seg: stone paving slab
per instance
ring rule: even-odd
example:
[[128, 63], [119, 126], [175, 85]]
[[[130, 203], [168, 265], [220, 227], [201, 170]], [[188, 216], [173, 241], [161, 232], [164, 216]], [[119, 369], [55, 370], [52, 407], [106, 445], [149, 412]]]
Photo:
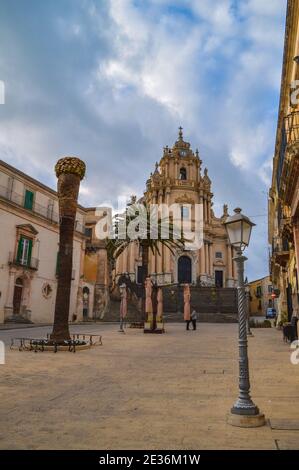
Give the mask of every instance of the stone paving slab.
[[284, 430], [295, 430], [299, 431], [299, 420], [279, 419], [280, 420], [271, 419], [270, 422], [271, 429]]
[[[275, 430], [269, 425], [256, 429], [234, 428], [226, 423], [226, 416], [237, 397], [238, 387], [238, 345], [237, 336], [238, 324], [201, 324], [196, 332], [186, 332], [183, 324], [168, 324], [166, 335], [144, 335], [143, 330], [127, 328], [125, 335], [118, 333], [118, 325], [90, 324], [70, 326], [72, 332], [103, 334], [103, 346], [75, 353], [63, 352], [23, 352], [6, 350], [6, 364], [0, 366], [0, 449], [235, 449], [276, 449], [293, 445], [299, 449], [299, 433], [295, 430]], [[298, 382], [299, 366], [291, 365], [289, 345], [282, 342], [281, 333], [273, 329], [255, 330], [255, 336], [249, 340], [252, 390], [252, 397], [268, 420], [299, 420], [299, 393]], [[24, 336], [41, 337], [50, 331], [49, 327], [24, 329]], [[22, 331], [0, 331], [0, 338], [9, 346], [11, 337], [22, 335]]]
[[278, 450], [298, 450], [299, 446], [299, 437], [298, 439], [294, 439], [290, 438], [292, 439], [279, 439], [276, 441], [277, 449]]

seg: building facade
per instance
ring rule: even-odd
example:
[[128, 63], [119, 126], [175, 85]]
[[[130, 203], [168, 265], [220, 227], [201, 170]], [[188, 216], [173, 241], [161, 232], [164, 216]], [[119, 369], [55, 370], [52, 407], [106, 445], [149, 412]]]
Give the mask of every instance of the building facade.
[[[213, 195], [207, 169], [201, 170], [202, 163], [197, 149], [194, 153], [189, 143], [183, 140], [182, 128], [180, 128], [178, 139], [172, 148], [165, 147], [160, 161], [146, 183], [146, 190], [142, 200], [148, 205], [153, 204], [171, 206], [175, 204], [180, 205], [182, 218], [187, 214], [194, 223], [194, 215], [195, 205], [202, 205], [203, 243], [200, 249], [194, 250], [178, 250], [173, 254], [166, 246], [160, 247], [160, 252], [150, 253], [149, 260], [149, 275], [160, 285], [189, 283], [195, 285], [225, 287], [234, 287], [236, 282], [236, 272], [233, 249], [229, 242], [223, 222], [228, 215], [227, 205], [224, 205], [222, 217], [218, 218], [213, 213]], [[137, 241], [127, 248], [117, 260], [115, 271], [116, 281], [123, 273], [129, 275], [133, 282], [141, 283], [141, 255]]]
[[111, 284], [111, 271], [110, 264], [108, 260], [104, 241], [98, 239], [96, 235], [96, 225], [101, 216], [97, 214], [96, 208], [86, 208], [85, 224], [86, 246], [85, 250], [84, 265], [83, 288], [83, 319], [102, 319], [107, 312], [110, 306], [110, 300], [109, 287]]
[[[57, 257], [59, 245], [59, 218], [57, 193], [51, 189], [0, 160], [0, 214], [1, 228], [0, 251], [0, 322], [9, 321], [48, 323], [53, 322], [57, 282]], [[78, 206], [76, 228], [74, 239], [73, 268], [73, 274], [71, 294], [70, 320], [81, 319], [83, 315], [82, 305], [83, 273], [83, 265], [85, 253], [85, 209]]]
[[270, 280], [270, 276], [264, 276], [266, 277], [256, 280], [252, 281], [248, 283], [249, 289], [249, 300], [250, 298], [249, 307], [249, 311], [251, 316], [265, 316], [266, 314], [267, 308], [274, 306], [274, 299], [272, 298], [273, 290], [272, 284]]
[[287, 8], [286, 28], [278, 121], [277, 128], [275, 151], [273, 162], [272, 184], [269, 193], [269, 242], [271, 247], [270, 260], [270, 274], [274, 289], [279, 294], [275, 302], [278, 314], [278, 322], [282, 316], [290, 321], [292, 316], [299, 314], [298, 264], [299, 260], [299, 122], [298, 87], [295, 81], [299, 79], [299, 3], [295, 0], [289, 0]]
[[[16, 322], [53, 323], [57, 283], [59, 240], [59, 219], [58, 196], [55, 191], [4, 162], [0, 160], [0, 215], [1, 227], [0, 252], [0, 322]], [[201, 170], [202, 162], [197, 151], [193, 152], [189, 143], [184, 141], [180, 127], [178, 139], [172, 148], [165, 147], [160, 161], [146, 183], [146, 190], [142, 199], [145, 204], [163, 204], [168, 207], [175, 203], [179, 208], [180, 217], [184, 219], [188, 215], [193, 225], [195, 205], [200, 205], [202, 213], [202, 230], [203, 238], [201, 247], [195, 250], [177, 250], [173, 253], [163, 245], [159, 251], [149, 256], [149, 275], [160, 285], [175, 285], [187, 283], [196, 286], [234, 287], [236, 282], [236, 272], [233, 249], [229, 243], [223, 222], [229, 214], [225, 204], [222, 216], [218, 219], [213, 212], [211, 184], [207, 169]], [[87, 208], [78, 205], [74, 238], [73, 271], [69, 321], [80, 321], [104, 318], [111, 305], [110, 294], [114, 295], [121, 275], [130, 276], [131, 285], [138, 299], [142, 272], [141, 251], [138, 242], [133, 242], [112, 265], [108, 259], [104, 241], [97, 238], [96, 233], [97, 222], [106, 214], [105, 209]]]

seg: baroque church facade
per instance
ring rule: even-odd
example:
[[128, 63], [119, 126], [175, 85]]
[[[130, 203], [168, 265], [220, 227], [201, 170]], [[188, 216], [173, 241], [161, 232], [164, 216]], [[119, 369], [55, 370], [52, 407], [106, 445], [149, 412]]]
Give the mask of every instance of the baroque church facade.
[[[191, 220], [193, 216], [193, 209], [197, 203], [202, 206], [203, 228], [203, 244], [198, 250], [176, 250], [174, 254], [165, 246], [161, 247], [160, 253], [150, 253], [149, 260], [149, 275], [158, 285], [179, 284], [187, 283], [200, 286], [235, 287], [236, 283], [236, 272], [233, 249], [229, 242], [223, 222], [228, 215], [227, 205], [223, 205], [223, 213], [220, 219], [216, 217], [213, 210], [213, 194], [211, 190], [211, 182], [206, 168], [202, 171], [202, 162], [197, 149], [194, 153], [189, 143], [184, 140], [181, 126], [177, 140], [171, 148], [167, 146], [163, 149], [162, 157], [147, 181], [144, 196], [141, 200], [147, 204], [165, 204], [169, 207], [173, 204], [179, 204], [183, 213], [191, 209]], [[142, 278], [141, 269], [141, 255], [137, 241], [130, 245], [117, 260], [113, 278], [115, 284], [123, 274], [128, 275], [133, 282], [140, 283]]]
[[[49, 323], [53, 321], [57, 281], [57, 255], [59, 248], [59, 217], [57, 192], [0, 160], [0, 217], [2, 232], [0, 243], [0, 323], [12, 321], [40, 323]], [[184, 141], [180, 127], [178, 138], [172, 148], [165, 147], [160, 161], [146, 183], [146, 190], [141, 200], [147, 204], [179, 204], [183, 213], [186, 208], [200, 203], [203, 208], [203, 245], [197, 250], [177, 250], [173, 253], [164, 246], [157, 253], [149, 255], [149, 274], [154, 282], [161, 286], [170, 286], [186, 283], [195, 286], [235, 287], [236, 281], [236, 271], [233, 259], [234, 254], [228, 240], [223, 222], [228, 214], [226, 205], [220, 218], [214, 217], [211, 184], [207, 169], [201, 170], [202, 163], [198, 151], [193, 152], [189, 143]], [[101, 217], [95, 207], [83, 207], [78, 205], [74, 241], [73, 267], [69, 321], [78, 321], [103, 318], [113, 310], [113, 299], [122, 275], [128, 276], [137, 289], [142, 279], [141, 251], [137, 242], [132, 242], [117, 260], [113, 268], [108, 259], [104, 240], [99, 240], [96, 235], [96, 226]]]

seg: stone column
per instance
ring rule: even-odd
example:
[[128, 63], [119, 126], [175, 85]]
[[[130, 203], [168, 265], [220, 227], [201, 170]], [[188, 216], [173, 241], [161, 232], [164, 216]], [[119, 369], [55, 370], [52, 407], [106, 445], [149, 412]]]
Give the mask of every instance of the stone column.
[[[166, 247], [163, 248], [164, 253], [163, 262], [163, 271], [167, 273], [169, 273], [171, 272], [171, 268], [170, 264], [171, 262], [170, 260], [171, 254], [170, 250]], [[165, 202], [167, 206], [169, 206], [169, 202], [170, 188], [166, 188], [165, 195]]]
[[196, 161], [196, 179], [195, 177], [196, 183], [198, 183], [199, 179], [199, 163], [200, 162]]
[[130, 249], [130, 245], [124, 250], [123, 254], [124, 258], [123, 260], [123, 264], [124, 272], [128, 273], [129, 271], [129, 257]]
[[213, 275], [213, 254], [212, 243], [210, 243], [209, 246], [209, 265], [210, 273], [209, 273], [212, 279]]
[[130, 245], [130, 265], [129, 269], [132, 274], [136, 275], [135, 262], [135, 258], [136, 244], [135, 242]]
[[230, 244], [227, 244], [227, 259], [226, 268], [227, 276], [227, 280], [226, 285], [227, 283], [227, 287], [234, 287], [233, 270], [232, 252]]
[[[162, 266], [163, 262], [163, 248], [161, 244], [162, 243], [159, 243], [159, 247], [160, 255], [158, 252], [156, 253], [157, 267], [157, 273], [161, 274], [163, 270]], [[160, 190], [158, 196], [158, 203], [160, 206], [163, 202], [163, 190]]]
[[208, 242], [206, 242], [205, 247], [205, 256], [206, 272], [206, 273], [208, 277], [210, 273], [209, 258], [209, 247]]
[[169, 175], [169, 164], [168, 159], [165, 164], [165, 175], [167, 179]]
[[206, 223], [209, 223], [208, 206], [208, 200], [206, 196], [205, 201], [205, 219]]
[[203, 244], [200, 250], [200, 280], [204, 282], [206, 282], [206, 267], [205, 250], [205, 242], [203, 242]]

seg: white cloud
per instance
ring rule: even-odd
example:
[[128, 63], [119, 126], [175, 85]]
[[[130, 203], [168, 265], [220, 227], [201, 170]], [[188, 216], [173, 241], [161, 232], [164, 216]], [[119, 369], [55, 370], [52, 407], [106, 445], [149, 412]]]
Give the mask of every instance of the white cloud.
[[[3, 118], [0, 139], [1, 156], [31, 174], [55, 184], [53, 165], [62, 154], [74, 153], [87, 161], [87, 176], [82, 186], [80, 197], [83, 204], [92, 205], [111, 198], [114, 206], [118, 195], [132, 192], [141, 196], [147, 176], [160, 156], [163, 145], [173, 145], [178, 125], [182, 124], [187, 139], [200, 148], [202, 158], [212, 177], [216, 209], [225, 202], [249, 208], [259, 200], [259, 188], [269, 182], [271, 155], [274, 150], [275, 126], [281, 70], [285, 0], [241, 0], [145, 0], [141, 2], [130, 0], [108, 0], [104, 2], [81, 0], [79, 9], [73, 2], [67, 16], [59, 4], [49, 12], [58, 11], [41, 28], [53, 26], [52, 37], [46, 30], [40, 50], [34, 42], [23, 45], [17, 35], [9, 36], [1, 61], [2, 69], [10, 72], [7, 93], [7, 113]], [[30, 84], [25, 96], [22, 89]]]

